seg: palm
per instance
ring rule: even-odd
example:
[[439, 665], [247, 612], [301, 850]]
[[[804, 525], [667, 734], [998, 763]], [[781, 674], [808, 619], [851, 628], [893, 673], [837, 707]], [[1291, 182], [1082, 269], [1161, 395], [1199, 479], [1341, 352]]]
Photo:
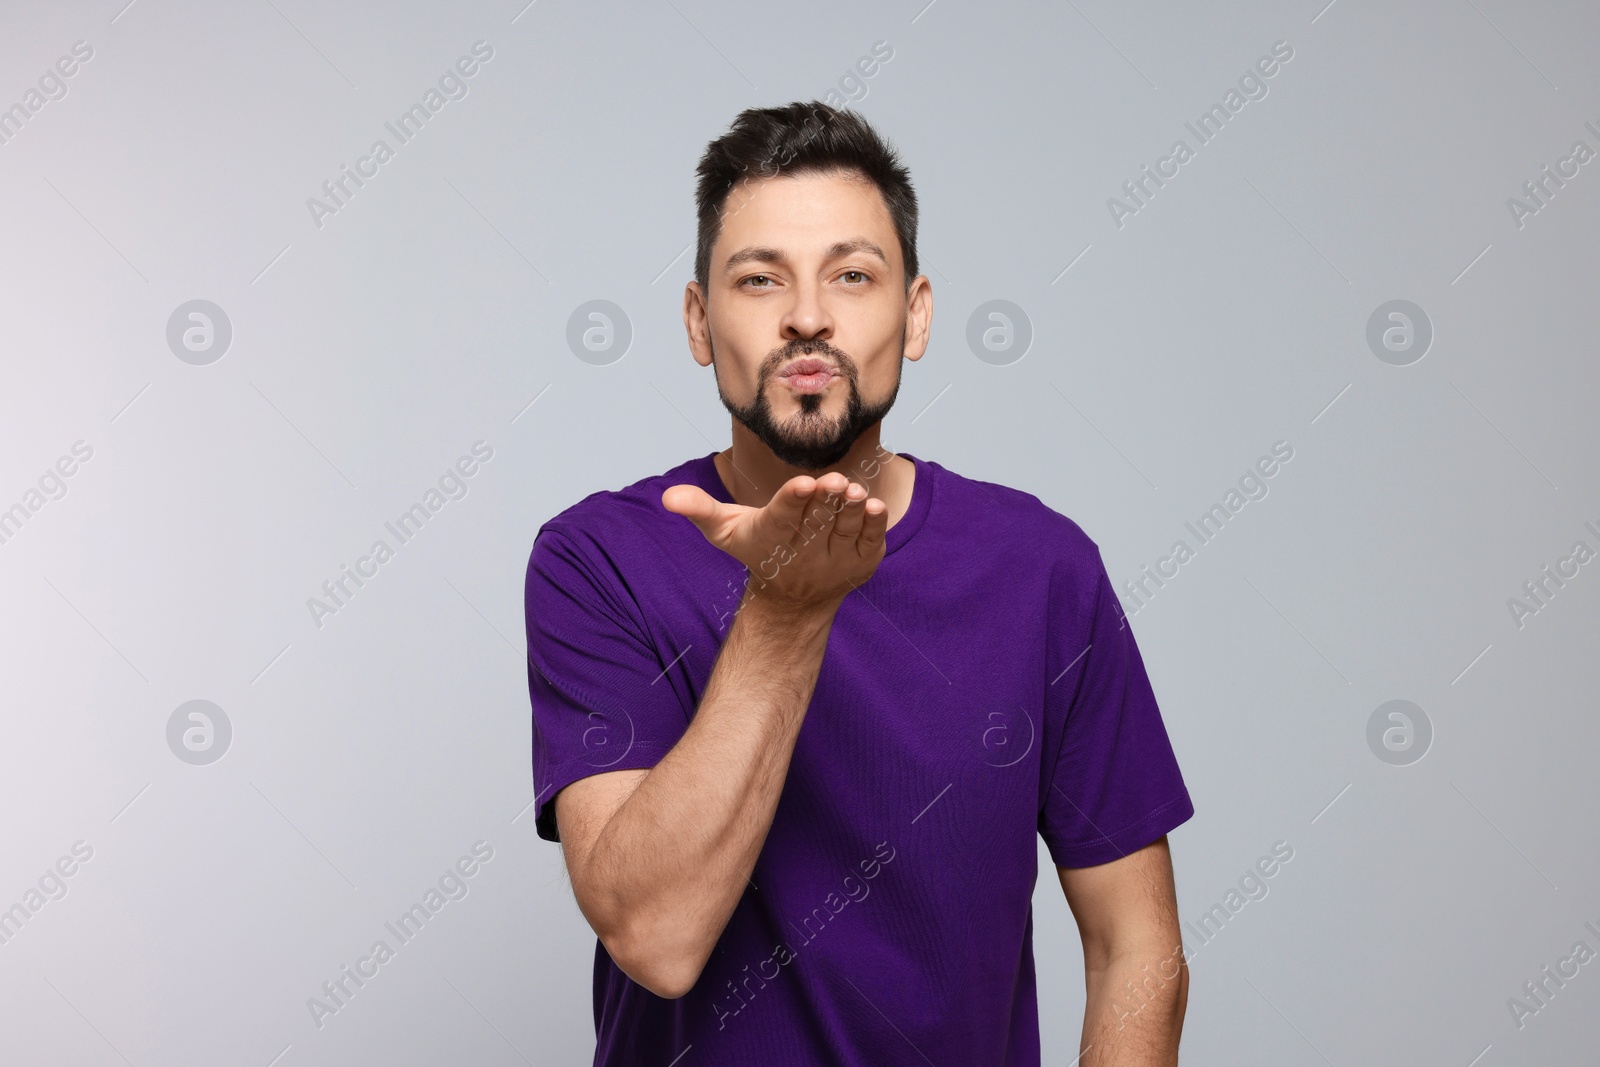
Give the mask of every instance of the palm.
[[802, 475], [787, 481], [763, 508], [718, 501], [697, 485], [673, 485], [662, 494], [663, 507], [692, 521], [710, 543], [743, 563], [775, 597], [807, 605], [834, 602], [868, 578], [882, 559], [888, 507], [840, 472], [830, 472], [818, 478]]

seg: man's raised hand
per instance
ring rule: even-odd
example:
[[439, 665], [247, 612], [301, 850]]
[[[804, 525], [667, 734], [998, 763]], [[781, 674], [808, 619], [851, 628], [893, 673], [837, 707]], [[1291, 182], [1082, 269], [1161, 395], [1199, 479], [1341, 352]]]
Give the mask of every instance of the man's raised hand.
[[692, 521], [711, 544], [739, 560], [751, 572], [744, 599], [763, 598], [773, 605], [796, 610], [837, 606], [849, 591], [869, 579], [884, 556], [888, 505], [881, 499], [868, 497], [866, 489], [840, 472], [830, 472], [817, 478], [802, 474], [786, 482], [763, 508], [720, 502], [697, 485], [674, 485], [663, 492], [663, 507]]

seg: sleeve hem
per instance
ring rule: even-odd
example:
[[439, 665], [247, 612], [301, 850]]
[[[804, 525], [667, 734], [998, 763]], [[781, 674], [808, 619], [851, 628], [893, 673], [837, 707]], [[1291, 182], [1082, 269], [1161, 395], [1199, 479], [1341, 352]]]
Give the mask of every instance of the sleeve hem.
[[1195, 814], [1191, 799], [1185, 790], [1139, 821], [1114, 833], [1079, 844], [1069, 843], [1044, 830], [1039, 831], [1057, 867], [1072, 868], [1096, 866], [1118, 859], [1151, 843], [1185, 822]]
[[549, 768], [550, 783], [540, 789], [541, 800], [536, 804], [535, 826], [539, 838], [560, 843], [554, 808], [555, 797], [567, 786], [584, 778], [613, 771], [647, 769], [658, 763], [662, 755], [678, 743], [676, 739], [669, 741], [635, 742], [624, 755], [611, 764], [600, 766], [585, 762], [581, 757], [563, 761]]

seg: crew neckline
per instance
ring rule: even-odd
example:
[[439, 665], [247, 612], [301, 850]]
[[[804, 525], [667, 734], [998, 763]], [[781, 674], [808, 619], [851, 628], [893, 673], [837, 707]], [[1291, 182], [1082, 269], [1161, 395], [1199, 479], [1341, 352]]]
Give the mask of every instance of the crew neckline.
[[[901, 450], [898, 454], [914, 464], [914, 477], [911, 500], [906, 511], [897, 522], [888, 528], [885, 538], [885, 556], [892, 554], [910, 539], [922, 525], [930, 510], [935, 490], [933, 464]], [[720, 452], [712, 452], [694, 462], [694, 472], [700, 485], [717, 500], [726, 503], [735, 503], [716, 467], [715, 457]]]

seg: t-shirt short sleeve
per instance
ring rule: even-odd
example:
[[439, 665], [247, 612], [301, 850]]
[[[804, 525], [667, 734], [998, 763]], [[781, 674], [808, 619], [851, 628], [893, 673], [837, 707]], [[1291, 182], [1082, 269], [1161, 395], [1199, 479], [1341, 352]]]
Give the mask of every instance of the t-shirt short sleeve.
[[532, 763], [538, 836], [559, 842], [553, 799], [562, 788], [582, 778], [609, 771], [652, 767], [680, 739], [690, 720], [665, 672], [671, 657], [663, 659], [651, 640], [624, 581], [605, 552], [583, 550], [581, 536], [569, 536], [547, 525], [535, 538], [527, 571], [525, 598], [529, 688], [532, 711]]
[[1059, 723], [1053, 766], [1046, 765], [1038, 829], [1057, 867], [1100, 866], [1140, 849], [1190, 818], [1194, 812], [1136, 643], [1097, 548], [1091, 552], [1092, 570], [1088, 579], [1061, 566], [1052, 580], [1049, 633], [1050, 676], [1047, 691], [1047, 722]]

